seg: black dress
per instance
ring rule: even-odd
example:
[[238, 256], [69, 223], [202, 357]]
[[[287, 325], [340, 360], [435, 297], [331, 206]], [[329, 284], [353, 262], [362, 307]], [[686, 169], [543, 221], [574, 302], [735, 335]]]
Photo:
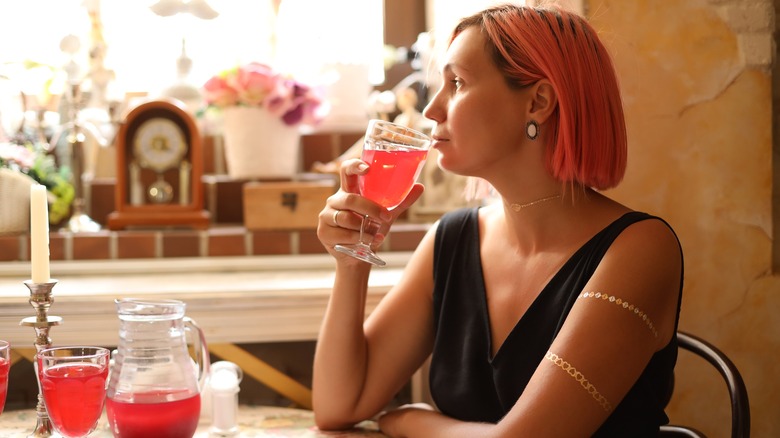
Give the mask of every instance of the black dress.
[[[615, 238], [630, 224], [647, 219], [660, 219], [641, 212], [627, 213], [594, 236], [573, 255], [553, 277], [509, 334], [495, 356], [491, 359], [491, 340], [483, 277], [480, 259], [478, 208], [467, 208], [451, 212], [442, 217], [436, 233], [434, 256], [434, 311], [435, 337], [430, 370], [430, 388], [434, 402], [445, 415], [465, 421], [497, 423], [513, 407], [561, 328], [572, 306]], [[677, 356], [677, 341], [674, 335], [669, 344], [653, 355], [648, 365], [638, 380], [594, 436], [605, 437], [632, 437], [657, 436], [660, 425], [669, 422], [664, 410], [673, 381], [673, 370]], [[677, 314], [679, 319], [680, 303], [678, 299]], [[680, 284], [680, 298], [682, 291], [682, 274]]]

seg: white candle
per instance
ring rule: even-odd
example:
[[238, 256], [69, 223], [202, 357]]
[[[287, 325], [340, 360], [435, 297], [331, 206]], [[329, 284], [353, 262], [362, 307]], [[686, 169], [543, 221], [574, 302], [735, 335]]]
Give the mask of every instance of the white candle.
[[45, 186], [39, 184], [31, 186], [30, 196], [31, 228], [30, 226], [31, 240], [31, 277], [32, 283], [46, 283], [50, 281], [49, 258], [49, 226], [48, 213], [47, 192]]

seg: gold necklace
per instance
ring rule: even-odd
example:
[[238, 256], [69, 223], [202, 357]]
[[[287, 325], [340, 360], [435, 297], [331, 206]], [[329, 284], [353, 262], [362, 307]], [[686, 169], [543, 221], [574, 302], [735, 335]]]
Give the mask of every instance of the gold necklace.
[[521, 210], [534, 205], [548, 201], [560, 198], [563, 196], [560, 194], [555, 195], [539, 199], [523, 204], [513, 203], [509, 206], [516, 212], [518, 212]]

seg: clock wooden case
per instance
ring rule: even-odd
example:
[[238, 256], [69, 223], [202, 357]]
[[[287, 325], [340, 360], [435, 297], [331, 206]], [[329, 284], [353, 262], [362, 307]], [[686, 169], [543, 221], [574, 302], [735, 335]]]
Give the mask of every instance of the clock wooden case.
[[193, 116], [186, 109], [182, 102], [172, 99], [145, 101], [130, 110], [120, 125], [116, 141], [117, 172], [115, 194], [115, 211], [108, 215], [108, 227], [115, 230], [131, 227], [159, 227], [184, 226], [202, 229], [207, 228], [209, 223], [209, 213], [203, 209], [203, 187], [201, 178], [203, 171], [203, 157], [201, 137]]

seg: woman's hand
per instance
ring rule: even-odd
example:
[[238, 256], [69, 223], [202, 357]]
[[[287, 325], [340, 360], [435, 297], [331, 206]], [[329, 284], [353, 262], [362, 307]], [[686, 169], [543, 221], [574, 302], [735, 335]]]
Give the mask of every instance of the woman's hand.
[[434, 408], [427, 404], [423, 403], [414, 403], [401, 406], [393, 410], [384, 412], [379, 415], [377, 420], [381, 431], [390, 437], [397, 438], [404, 438], [408, 436], [403, 425], [408, 425], [408, 422], [404, 423], [404, 419], [411, 415], [425, 414], [435, 414]]
[[340, 171], [340, 189], [327, 200], [325, 208], [320, 212], [317, 230], [317, 234], [319, 239], [328, 252], [338, 260], [357, 260], [337, 251], [333, 247], [337, 244], [353, 244], [358, 242], [363, 214], [368, 216], [379, 226], [372, 230], [375, 235], [371, 246], [375, 249], [381, 244], [395, 219], [420, 197], [424, 189], [421, 184], [415, 184], [410, 192], [401, 204], [391, 211], [364, 197], [359, 194], [358, 177], [366, 173], [369, 167], [366, 163], [358, 159], [350, 159], [342, 163]]
[[465, 422], [448, 417], [425, 403], [406, 404], [394, 410], [379, 415], [377, 421], [382, 432], [392, 438], [463, 438], [509, 436], [516, 436], [516, 434], [508, 435], [500, 433], [496, 428], [496, 424], [488, 423]]

